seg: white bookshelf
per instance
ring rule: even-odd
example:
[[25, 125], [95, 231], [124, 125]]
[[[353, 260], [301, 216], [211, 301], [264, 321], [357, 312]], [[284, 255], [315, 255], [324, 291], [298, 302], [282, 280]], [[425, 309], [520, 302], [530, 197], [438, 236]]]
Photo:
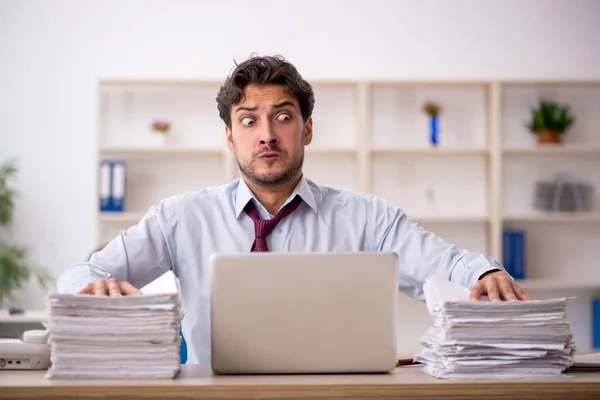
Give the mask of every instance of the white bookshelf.
[[[391, 204], [402, 208], [410, 219], [460, 247], [483, 252], [501, 261], [503, 228], [514, 228], [526, 231], [527, 278], [523, 287], [536, 291], [564, 289], [571, 291], [600, 289], [599, 274], [600, 244], [600, 82], [470, 81], [428, 81], [312, 81], [315, 90], [314, 141], [306, 150], [304, 173], [319, 184], [382, 196]], [[240, 176], [235, 161], [225, 146], [224, 126], [218, 115], [215, 98], [221, 82], [196, 80], [180, 81], [166, 79], [146, 80], [119, 79], [99, 81], [98, 157], [126, 160], [128, 171], [126, 211], [122, 213], [98, 213], [99, 245], [113, 237], [118, 231], [138, 222], [149, 206], [170, 195], [229, 182]], [[594, 210], [583, 213], [542, 213], [532, 208], [535, 182], [552, 179], [561, 170], [595, 186]], [[564, 144], [539, 146], [524, 126], [532, 107], [542, 97], [569, 104], [576, 117], [575, 124], [565, 137]], [[428, 144], [429, 122], [421, 108], [426, 100], [436, 101], [443, 107], [439, 122], [440, 144], [434, 148]], [[174, 122], [168, 145], [158, 146], [148, 142], [149, 126], [154, 118], [165, 118]]]
[[[501, 258], [502, 227], [543, 225], [550, 230], [565, 223], [594, 225], [600, 221], [600, 206], [587, 213], [541, 213], [530, 208], [533, 187], [536, 181], [549, 178], [560, 166], [580, 174], [600, 189], [600, 85], [596, 82], [524, 82], [447, 81], [443, 82], [361, 81], [315, 81], [314, 141], [306, 150], [305, 174], [320, 184], [379, 195], [403, 209], [412, 220], [440, 229], [467, 224], [473, 230], [472, 239], [462, 234], [458, 245], [468, 248], [480, 247], [482, 236], [485, 244], [480, 250], [496, 258]], [[112, 230], [137, 222], [152, 204], [164, 197], [185, 191], [229, 182], [239, 176], [235, 160], [226, 148], [223, 123], [217, 116], [215, 97], [221, 82], [197, 81], [116, 79], [100, 81], [99, 158], [126, 160], [128, 168], [126, 212], [118, 214], [100, 214], [98, 220], [101, 228], [106, 224]], [[538, 146], [523, 125], [531, 107], [541, 95], [572, 104], [578, 119], [563, 145]], [[426, 100], [438, 101], [443, 107], [440, 119], [440, 144], [434, 148], [428, 144], [428, 119], [421, 109]], [[156, 145], [145, 141], [149, 135], [149, 125], [155, 117], [174, 121], [167, 145]], [[450, 229], [446, 241], [455, 242], [454, 230]]]

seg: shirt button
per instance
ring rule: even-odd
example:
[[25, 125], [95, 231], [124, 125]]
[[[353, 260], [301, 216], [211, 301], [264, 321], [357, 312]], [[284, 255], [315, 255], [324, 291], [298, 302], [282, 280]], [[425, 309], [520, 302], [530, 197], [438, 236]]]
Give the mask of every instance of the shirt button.
[[280, 233], [282, 232], [282, 228], [277, 228], [277, 232]]

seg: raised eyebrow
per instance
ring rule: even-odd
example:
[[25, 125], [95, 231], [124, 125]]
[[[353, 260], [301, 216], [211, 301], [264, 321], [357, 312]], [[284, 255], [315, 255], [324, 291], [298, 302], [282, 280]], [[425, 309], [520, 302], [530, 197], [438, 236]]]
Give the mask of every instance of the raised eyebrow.
[[276, 109], [279, 108], [286, 106], [293, 106], [291, 107], [295, 108], [295, 105], [290, 101], [283, 101], [283, 102], [276, 104], [272, 107]]
[[253, 107], [241, 106], [235, 110], [235, 114], [236, 113], [239, 111], [245, 110], [246, 111], [255, 111], [259, 108], [257, 106]]

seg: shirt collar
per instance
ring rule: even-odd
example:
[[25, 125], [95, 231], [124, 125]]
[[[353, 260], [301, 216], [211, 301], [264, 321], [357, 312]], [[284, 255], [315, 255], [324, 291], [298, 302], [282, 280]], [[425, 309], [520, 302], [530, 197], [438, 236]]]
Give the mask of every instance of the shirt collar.
[[[303, 174], [300, 180], [291, 195], [286, 201], [284, 205], [299, 195], [305, 203], [311, 207], [317, 213], [317, 203], [314, 194]], [[258, 202], [253, 194], [245, 182], [243, 178], [239, 178], [238, 186], [236, 190], [235, 207], [236, 218], [238, 218], [248, 202], [253, 199]]]

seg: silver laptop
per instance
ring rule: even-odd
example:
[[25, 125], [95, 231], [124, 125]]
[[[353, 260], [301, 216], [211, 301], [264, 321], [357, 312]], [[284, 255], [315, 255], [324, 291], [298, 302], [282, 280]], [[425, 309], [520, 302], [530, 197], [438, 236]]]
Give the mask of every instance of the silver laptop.
[[247, 253], [243, 254], [214, 254], [211, 259], [211, 314], [212, 370], [221, 374], [347, 373], [376, 373], [392, 371], [396, 366], [397, 348], [397, 295], [398, 289], [397, 256], [392, 253]]

